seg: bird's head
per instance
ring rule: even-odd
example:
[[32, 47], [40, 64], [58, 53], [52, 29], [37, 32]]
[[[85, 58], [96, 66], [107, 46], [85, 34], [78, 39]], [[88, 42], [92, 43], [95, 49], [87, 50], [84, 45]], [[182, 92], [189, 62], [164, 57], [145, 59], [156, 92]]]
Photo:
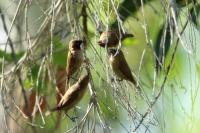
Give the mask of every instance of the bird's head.
[[82, 48], [83, 40], [71, 40], [69, 44], [69, 49], [76, 50], [81, 50]]
[[101, 32], [100, 37], [100, 39], [97, 43], [100, 45], [98, 46], [105, 47], [107, 45], [108, 45], [109, 40], [110, 36], [109, 38], [110, 34], [109, 32]]

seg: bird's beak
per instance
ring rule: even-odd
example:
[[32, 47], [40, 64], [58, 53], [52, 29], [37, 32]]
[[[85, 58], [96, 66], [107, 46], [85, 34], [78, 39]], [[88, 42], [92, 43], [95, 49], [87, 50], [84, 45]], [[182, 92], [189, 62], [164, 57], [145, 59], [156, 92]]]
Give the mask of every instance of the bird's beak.
[[125, 33], [125, 36], [126, 38], [131, 37], [136, 37], [134, 35], [129, 33]]
[[103, 43], [102, 42], [101, 40], [97, 42], [99, 45]]
[[104, 47], [105, 47], [105, 45], [101, 40], [97, 42], [99, 45], [99, 46]]

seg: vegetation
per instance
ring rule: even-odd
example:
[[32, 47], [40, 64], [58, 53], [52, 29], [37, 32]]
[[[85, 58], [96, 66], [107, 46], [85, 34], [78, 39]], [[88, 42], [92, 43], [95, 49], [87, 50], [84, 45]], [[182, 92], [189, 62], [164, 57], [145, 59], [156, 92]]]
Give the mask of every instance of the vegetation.
[[[200, 5], [199, 0], [86, 0], [28, 0], [6, 1], [0, 0], [0, 6], [1, 18], [0, 63], [1, 67], [0, 82], [2, 109], [1, 122], [2, 132], [33, 132], [37, 133], [44, 132], [58, 132], [95, 132], [100, 133], [104, 132], [121, 133], [129, 132], [144, 133], [160, 133], [164, 132], [177, 133], [196, 133], [200, 132], [199, 124], [200, 120], [199, 114], [200, 60], [199, 53], [200, 49], [199, 42], [199, 19]], [[58, 104], [65, 91], [66, 79], [66, 72], [68, 45], [71, 39], [82, 39], [85, 45], [84, 58], [84, 62], [80, 69], [70, 80], [70, 85], [76, 83], [80, 76], [89, 72], [90, 78], [86, 93], [81, 101], [72, 109], [67, 112], [63, 111], [50, 112], [50, 110]], [[108, 49], [99, 46], [98, 43], [101, 32], [110, 30], [113, 29], [133, 34], [134, 38], [127, 38], [119, 43], [118, 48], [122, 50], [129, 66], [138, 84], [142, 90], [140, 94], [136, 93], [136, 86], [125, 80], [120, 80], [113, 72], [109, 60]], [[75, 118], [74, 122], [69, 118]]]

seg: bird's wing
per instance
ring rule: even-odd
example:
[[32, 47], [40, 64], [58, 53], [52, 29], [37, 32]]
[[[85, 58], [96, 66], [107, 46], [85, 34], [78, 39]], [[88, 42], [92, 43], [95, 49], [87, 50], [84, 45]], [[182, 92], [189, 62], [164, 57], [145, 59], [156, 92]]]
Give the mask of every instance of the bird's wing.
[[79, 85], [78, 87], [76, 83], [75, 85], [68, 89], [64, 96], [63, 97], [58, 105], [58, 107], [62, 108], [63, 107], [67, 106], [74, 102], [74, 99], [78, 99], [77, 98], [79, 94]]
[[69, 51], [68, 53], [67, 62], [67, 66], [66, 70], [68, 75], [71, 75], [72, 73], [72, 68], [73, 66], [71, 65], [75, 64], [76, 59], [75, 61], [73, 54]]
[[79, 57], [78, 53], [74, 54], [70, 52], [68, 53], [67, 64], [67, 68], [66, 72], [67, 70], [67, 75], [70, 76], [76, 72], [76, 70], [80, 67], [80, 63], [81, 63], [79, 58], [78, 55]]
[[123, 73], [124, 77], [125, 78], [130, 81], [134, 83], [135, 84], [136, 83], [131, 72], [130, 68], [127, 63], [125, 58], [124, 55], [122, 55], [119, 62], [121, 63], [118, 65], [118, 66], [121, 72]]

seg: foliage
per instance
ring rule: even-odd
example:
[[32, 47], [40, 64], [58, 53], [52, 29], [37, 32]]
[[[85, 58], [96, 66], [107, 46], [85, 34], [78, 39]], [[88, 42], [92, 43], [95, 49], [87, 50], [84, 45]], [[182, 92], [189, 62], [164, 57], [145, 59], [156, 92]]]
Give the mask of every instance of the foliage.
[[[5, 126], [2, 131], [29, 132], [129, 132], [199, 132], [198, 124], [200, 123], [198, 114], [199, 110], [199, 81], [200, 75], [199, 54], [200, 46], [198, 45], [199, 39], [199, 18], [200, 6], [199, 1], [187, 0], [166, 1], [152, 0], [110, 0], [106, 1], [100, 0], [91, 1], [79, 0], [71, 0], [67, 1], [59, 0], [50, 1], [46, 0], [40, 1], [10, 1], [15, 7], [12, 9], [6, 1], [0, 1], [2, 16], [2, 26], [1, 33], [8, 37], [3, 42], [0, 50], [1, 78], [1, 95], [3, 108], [3, 112], [6, 117]], [[84, 62], [80, 69], [69, 80], [70, 85], [77, 83], [80, 76], [89, 73], [90, 77], [90, 81], [87, 88], [87, 92], [78, 104], [74, 108], [67, 112], [63, 111], [51, 112], [51, 109], [57, 105], [67, 89], [66, 86], [66, 68], [69, 49], [69, 42], [73, 39], [82, 39], [85, 45], [84, 54]], [[134, 34], [135, 38], [128, 38], [119, 42], [118, 48], [122, 50], [128, 65], [131, 69], [139, 87], [142, 88], [141, 93], [136, 92], [136, 87], [128, 81], [119, 79], [114, 73], [109, 62], [108, 48], [99, 47], [98, 43], [101, 31], [106, 31], [111, 29], [117, 29]], [[63, 113], [67, 113], [71, 117], [77, 116], [74, 122]], [[14, 119], [14, 125], [10, 126], [13, 121]], [[123, 64], [119, 64], [124, 68]]]

